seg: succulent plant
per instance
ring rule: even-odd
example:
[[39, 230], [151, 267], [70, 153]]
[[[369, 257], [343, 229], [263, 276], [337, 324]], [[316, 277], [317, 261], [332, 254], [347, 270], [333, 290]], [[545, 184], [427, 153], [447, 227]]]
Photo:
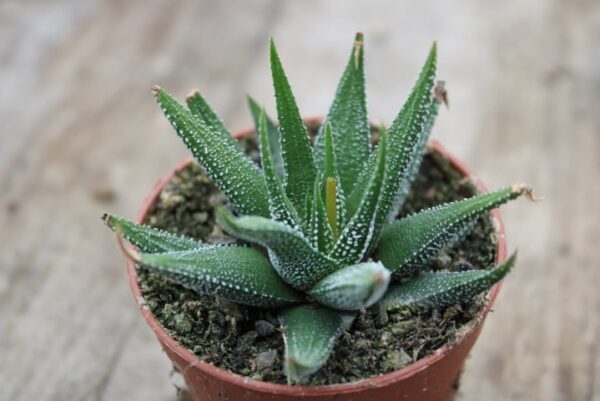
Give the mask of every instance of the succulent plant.
[[158, 272], [185, 287], [203, 294], [210, 294], [253, 307], [276, 309], [279, 314], [285, 346], [284, 367], [289, 383], [298, 382], [320, 368], [327, 360], [337, 338], [358, 313], [374, 305], [382, 311], [396, 308], [441, 307], [463, 302], [487, 290], [505, 276], [514, 264], [515, 255], [492, 269], [460, 272], [426, 272], [425, 264], [441, 250], [463, 239], [479, 217], [510, 200], [532, 192], [528, 186], [520, 184], [429, 209], [398, 220], [396, 216], [418, 171], [439, 106], [446, 99], [442, 85], [434, 86], [436, 67], [436, 44], [432, 47], [409, 97], [388, 129], [381, 129], [378, 144], [373, 147], [366, 106], [363, 35], [358, 33], [332, 105], [313, 143], [304, 124], [274, 43], [270, 42], [270, 57], [279, 125], [275, 124], [253, 99], [249, 99], [260, 146], [261, 168], [250, 159], [201, 95], [196, 91], [187, 96], [187, 108], [156, 85], [153, 92], [162, 111], [210, 178], [228, 198], [232, 210], [222, 207], [217, 210], [218, 223], [226, 232], [250, 245], [209, 245], [111, 215], [104, 215], [106, 224], [136, 247], [121, 246], [140, 267]]

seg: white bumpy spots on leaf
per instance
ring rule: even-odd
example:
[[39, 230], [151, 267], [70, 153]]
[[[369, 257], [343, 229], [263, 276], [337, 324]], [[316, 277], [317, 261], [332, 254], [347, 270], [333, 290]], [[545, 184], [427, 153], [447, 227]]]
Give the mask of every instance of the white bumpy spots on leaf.
[[352, 264], [360, 262], [363, 258], [371, 245], [371, 243], [375, 238], [375, 233], [377, 217], [377, 211], [386, 174], [386, 167], [385, 163], [387, 151], [387, 135], [381, 141], [377, 151], [376, 169], [372, 172], [372, 176], [370, 182], [363, 195], [361, 202], [357, 211], [345, 227], [335, 244], [330, 256], [341, 263], [346, 264]]
[[458, 304], [466, 301], [483, 292], [488, 290], [505, 276], [513, 266], [516, 258], [514, 253], [508, 260], [490, 270], [476, 270], [461, 272], [445, 272], [439, 273], [428, 272], [422, 273], [414, 279], [404, 283], [392, 286], [381, 301], [381, 307], [385, 309], [392, 309], [416, 307], [441, 307]]
[[336, 340], [343, 331], [352, 321], [352, 317], [327, 308], [315, 305], [304, 305], [285, 310], [280, 317], [283, 330], [285, 349], [284, 368], [289, 384], [299, 381], [318, 370], [327, 360], [332, 350]]
[[[405, 179], [402, 182], [398, 194], [394, 203], [394, 210], [398, 211], [404, 202], [412, 184], [420, 168], [426, 148], [428, 140], [431, 134], [438, 112], [440, 105], [447, 97], [443, 82], [439, 81], [434, 90], [434, 95], [429, 107], [429, 111], [424, 125], [414, 152], [412, 152], [411, 159]], [[394, 216], [390, 216], [392, 219]]]
[[[403, 186], [409, 179], [412, 161], [423, 156], [419, 152], [419, 145], [430, 110], [432, 99], [431, 95], [436, 71], [436, 45], [434, 44], [422, 69], [419, 77], [408, 99], [386, 133], [389, 151], [386, 160], [387, 168], [390, 173], [386, 177], [382, 190], [381, 201], [378, 210], [375, 227], [375, 233], [377, 238], [384, 224], [395, 217], [400, 206], [398, 200], [401, 195]], [[375, 164], [373, 154], [364, 166], [364, 172], [358, 179], [353, 191], [348, 198], [348, 206], [350, 214], [355, 211], [365, 189], [368, 184], [369, 175]]]
[[415, 86], [407, 102], [388, 130], [387, 136], [389, 140], [388, 146], [390, 150], [387, 161], [390, 170], [396, 173], [387, 175], [382, 194], [383, 201], [377, 225], [380, 226], [395, 217], [400, 206], [398, 199], [401, 193], [403, 182], [409, 180], [410, 168], [414, 158], [421, 158], [422, 154], [418, 153], [420, 140], [430, 110], [431, 96], [436, 71], [437, 53], [435, 43], [431, 50]]
[[196, 250], [151, 254], [143, 253], [138, 256], [136, 261], [146, 268], [160, 273], [169, 279], [185, 287], [202, 294], [216, 295], [235, 302], [258, 307], [278, 307], [300, 302], [303, 298], [286, 284], [281, 279], [272, 268], [268, 260], [259, 252], [253, 248], [230, 246], [207, 246]]
[[109, 228], [117, 232], [143, 252], [155, 253], [160, 252], [179, 251], [197, 249], [206, 245], [191, 238], [175, 235], [159, 229], [144, 225], [140, 225], [117, 216], [105, 214], [102, 218]]
[[[364, 73], [364, 46], [362, 33], [357, 33], [350, 58], [339, 82], [333, 103], [326, 117], [326, 122], [331, 124], [333, 137], [336, 143], [335, 155], [339, 166], [339, 180], [341, 189], [346, 193], [350, 193], [363, 165], [368, 158], [371, 151], [370, 129], [367, 116], [366, 97]], [[325, 151], [324, 124], [320, 130], [316, 140], [314, 153], [317, 165], [320, 169], [324, 169]]]
[[323, 305], [336, 309], [349, 311], [366, 309], [378, 301], [384, 294], [388, 287], [391, 274], [380, 262], [366, 262], [360, 264], [348, 266], [326, 277], [318, 283], [309, 293], [312, 299]]
[[271, 41], [270, 52], [271, 69], [276, 99], [277, 112], [279, 120], [280, 139], [285, 172], [285, 189], [288, 196], [300, 216], [305, 217], [306, 195], [312, 189], [316, 174], [311, 146], [307, 131], [299, 112], [296, 102], [273, 41]]
[[229, 137], [224, 137], [222, 130], [214, 129], [193, 115], [162, 89], [155, 87], [154, 92], [158, 103], [165, 115], [184, 142], [194, 155], [208, 175], [228, 198], [236, 210], [244, 214], [253, 214], [263, 216], [269, 216], [266, 184], [263, 175], [257, 167], [243, 152], [236, 142], [233, 146]]
[[377, 252], [378, 257], [388, 269], [398, 274], [410, 273], [419, 268], [442, 249], [452, 245], [463, 238], [472, 228], [478, 217], [523, 194], [531, 193], [531, 189], [525, 185], [515, 185], [511, 187], [480, 195], [467, 199], [434, 207], [420, 212], [395, 222], [384, 230], [378, 245]]
[[302, 233], [282, 223], [256, 216], [247, 216], [236, 218], [222, 208], [217, 211], [217, 218], [220, 225], [232, 235], [244, 240], [262, 245], [268, 249], [270, 258], [273, 266], [282, 279], [296, 289], [305, 290], [309, 289], [321, 279], [339, 268], [337, 263], [312, 247]]
[[198, 91], [194, 90], [186, 96], [186, 102], [191, 113], [212, 129], [220, 132], [223, 139], [228, 141], [232, 147], [238, 147], [239, 145], [217, 115], [212, 109], [208, 103], [201, 95]]
[[[285, 178], [285, 173], [282, 155], [279, 130], [268, 114], [265, 113], [268, 138], [272, 161], [280, 182], [284, 182]], [[248, 105], [253, 118], [256, 130], [258, 133], [261, 113], [264, 111], [252, 97], [248, 96]]]
[[298, 227], [298, 217], [296, 211], [284, 191], [279, 177], [277, 173], [270, 146], [269, 136], [267, 126], [266, 116], [263, 110], [259, 119], [258, 131], [259, 135], [259, 142], [264, 174], [267, 185], [269, 200], [269, 206], [272, 218], [276, 220], [284, 223], [292, 227]]

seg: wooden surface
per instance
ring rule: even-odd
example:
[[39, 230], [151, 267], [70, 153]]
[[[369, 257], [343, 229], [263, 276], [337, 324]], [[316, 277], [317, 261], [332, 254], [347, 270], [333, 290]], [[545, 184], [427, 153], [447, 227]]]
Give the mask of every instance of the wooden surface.
[[51, 1], [0, 0], [0, 313], [0, 400], [176, 400], [179, 382], [137, 310], [127, 287], [123, 260], [99, 218], [105, 210], [132, 217], [155, 181], [187, 154], [154, 103], [149, 88], [156, 82], [181, 98], [189, 89], [198, 86], [233, 130], [250, 125], [244, 94], [251, 93], [273, 111], [272, 92], [267, 64], [267, 39], [274, 34], [303, 114], [318, 114], [326, 111], [356, 30], [365, 31], [370, 115], [376, 121], [391, 121], [403, 101], [433, 39], [440, 42], [440, 77], [448, 81], [451, 109], [442, 113], [434, 135], [465, 160], [492, 188], [519, 180], [531, 182], [545, 201], [533, 204], [523, 200], [504, 208], [510, 249], [520, 249], [518, 268], [510, 276], [467, 366], [459, 400], [600, 400], [600, 263], [597, 255], [600, 244], [600, 8], [597, 1], [440, 2], [318, 1]]

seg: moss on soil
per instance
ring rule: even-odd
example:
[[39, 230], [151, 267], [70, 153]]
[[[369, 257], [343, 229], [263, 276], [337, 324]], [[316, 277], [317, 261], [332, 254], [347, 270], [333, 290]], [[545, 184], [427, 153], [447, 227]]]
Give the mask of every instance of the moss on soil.
[[[244, 376], [276, 383], [286, 383], [282, 367], [283, 343], [278, 327], [277, 317], [274, 313], [238, 305], [210, 296], [199, 295], [167, 280], [160, 275], [140, 269], [138, 279], [145, 302], [160, 322], [178, 342], [193, 352], [201, 359]], [[485, 296], [481, 295], [461, 305], [438, 309], [405, 310], [389, 313], [387, 323], [383, 324], [375, 310], [369, 310], [357, 318], [350, 330], [342, 335], [326, 365], [304, 384], [319, 385], [351, 382], [399, 369], [427, 355], [447, 343], [453, 345], [460, 333], [476, 323], [477, 315], [486, 301]], [[146, 223], [172, 232], [189, 236], [211, 243], [236, 242], [228, 236], [215, 224], [214, 205], [227, 203], [226, 199], [201, 171], [195, 163], [176, 174], [163, 190], [157, 202], [148, 215]], [[450, 167], [448, 162], [437, 153], [427, 152], [420, 171], [399, 217], [439, 204], [468, 197], [475, 193], [475, 187]], [[474, 229], [462, 243], [441, 253], [427, 266], [432, 270], [456, 271], [492, 267], [495, 261], [497, 240], [490, 216], [480, 219]], [[258, 158], [254, 141], [246, 139], [243, 143], [254, 159]]]

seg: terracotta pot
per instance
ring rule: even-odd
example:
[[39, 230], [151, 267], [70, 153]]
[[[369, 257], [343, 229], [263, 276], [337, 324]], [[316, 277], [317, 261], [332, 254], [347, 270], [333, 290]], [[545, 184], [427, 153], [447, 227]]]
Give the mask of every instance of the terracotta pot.
[[[161, 325], [156, 318], [144, 304], [138, 283], [134, 264], [128, 261], [127, 266], [129, 282], [142, 314], [160, 342], [164, 350], [175, 366], [184, 376], [192, 397], [198, 401], [242, 400], [247, 401], [294, 401], [302, 399], [317, 401], [365, 401], [370, 400], [448, 401], [453, 400], [458, 386], [458, 382], [466, 357], [480, 334], [484, 320], [501, 289], [501, 281], [488, 292], [490, 301], [480, 313], [480, 322], [465, 333], [453, 347], [443, 346], [428, 356], [400, 370], [371, 378], [347, 384], [320, 386], [290, 386], [259, 381], [238, 375], [199, 360], [193, 353], [177, 343]], [[429, 145], [448, 159], [453, 167], [464, 176], [472, 179], [482, 193], [488, 190], [485, 185], [471, 173], [465, 164], [449, 153], [436, 141], [431, 141]], [[143, 204], [137, 222], [142, 222], [163, 188], [176, 172], [186, 167], [192, 160], [188, 159], [167, 176], [158, 182], [150, 195]], [[492, 212], [498, 232], [497, 263], [503, 262], [506, 257], [506, 243], [503, 225], [497, 209]], [[237, 139], [254, 134], [254, 129], [250, 128], [233, 134]], [[322, 117], [315, 117], [304, 120], [307, 126], [319, 126]]]

